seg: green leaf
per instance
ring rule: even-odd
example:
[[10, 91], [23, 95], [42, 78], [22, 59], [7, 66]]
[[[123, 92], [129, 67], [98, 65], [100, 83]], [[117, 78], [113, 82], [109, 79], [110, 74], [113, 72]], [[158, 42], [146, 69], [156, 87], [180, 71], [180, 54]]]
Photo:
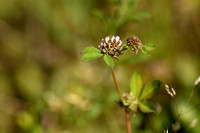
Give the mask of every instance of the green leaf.
[[104, 60], [109, 67], [113, 68], [114, 66], [114, 60], [112, 59], [113, 58], [107, 55], [104, 55]]
[[150, 18], [151, 16], [152, 15], [148, 12], [146, 12], [142, 11], [144, 12], [140, 11], [142, 12], [137, 12], [129, 14], [127, 17], [127, 19], [128, 21], [133, 20], [141, 22], [142, 20], [146, 18]]
[[82, 60], [87, 61], [93, 60], [93, 59], [101, 57], [103, 54], [99, 53], [86, 53], [86, 55], [85, 53], [82, 59]]
[[149, 43], [145, 45], [146, 50], [150, 51], [154, 49], [156, 47], [152, 44]]
[[146, 113], [150, 113], [154, 112], [153, 105], [150, 103], [146, 103], [140, 102], [139, 105], [139, 110], [140, 108], [141, 112]]
[[155, 80], [146, 85], [141, 95], [140, 100], [151, 98], [155, 90], [156, 90], [160, 87], [161, 83], [161, 81], [157, 80]]
[[147, 50], [145, 49], [147, 48], [142, 48], [142, 50], [141, 50], [143, 54], [148, 54]]
[[132, 11], [137, 2], [135, 0], [131, 0], [128, 4], [128, 8], [131, 12]]
[[141, 92], [143, 83], [141, 75], [137, 72], [134, 72], [131, 78], [130, 83], [130, 87], [133, 93], [133, 94], [135, 97], [139, 97], [140, 93]]
[[134, 15], [139, 17], [142, 18], [151, 18], [151, 14], [149, 12], [145, 11], [138, 11], [140, 12], [135, 12]]
[[99, 53], [100, 55], [101, 51], [100, 50], [96, 48], [91, 46], [92, 47], [89, 47], [85, 48], [82, 52], [82, 54], [93, 53]]

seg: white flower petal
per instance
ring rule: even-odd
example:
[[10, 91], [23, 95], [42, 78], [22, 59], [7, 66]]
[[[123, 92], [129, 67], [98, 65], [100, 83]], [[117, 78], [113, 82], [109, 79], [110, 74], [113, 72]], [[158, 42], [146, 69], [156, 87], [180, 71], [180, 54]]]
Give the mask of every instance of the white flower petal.
[[121, 46], [122, 45], [122, 41], [120, 39], [119, 42], [118, 46]]
[[105, 37], [105, 42], [108, 43], [109, 39], [109, 37]]
[[120, 38], [119, 36], [116, 36], [115, 40], [116, 38], [116, 42], [118, 42]]
[[199, 83], [200, 85], [200, 75], [196, 80], [194, 84], [196, 87]]
[[114, 42], [115, 38], [115, 36], [114, 36], [111, 38], [111, 42]]

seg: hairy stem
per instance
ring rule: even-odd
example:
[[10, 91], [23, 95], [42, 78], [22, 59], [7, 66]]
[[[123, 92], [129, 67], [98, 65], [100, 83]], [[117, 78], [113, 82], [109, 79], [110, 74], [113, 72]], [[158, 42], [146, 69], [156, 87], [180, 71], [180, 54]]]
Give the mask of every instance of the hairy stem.
[[125, 109], [126, 115], [126, 121], [127, 129], [127, 133], [131, 133], [131, 129], [130, 122], [129, 110], [127, 109]]
[[119, 88], [118, 82], [117, 82], [114, 70], [114, 68], [112, 68], [112, 74], [115, 85], [117, 90], [120, 97], [121, 102], [123, 103], [123, 100], [121, 92]]
[[[117, 82], [114, 70], [114, 68], [112, 68], [112, 74], [115, 85], [119, 95], [122, 103], [123, 103], [123, 98], [121, 92], [119, 88], [118, 82]], [[127, 133], [131, 133], [131, 129], [130, 122], [129, 110], [126, 108], [125, 107], [126, 118], [127, 132]]]

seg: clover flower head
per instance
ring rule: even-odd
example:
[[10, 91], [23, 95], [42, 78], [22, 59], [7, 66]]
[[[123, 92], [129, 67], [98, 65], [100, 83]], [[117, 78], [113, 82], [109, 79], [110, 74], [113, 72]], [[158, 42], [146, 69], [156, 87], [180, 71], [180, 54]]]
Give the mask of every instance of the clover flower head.
[[113, 36], [110, 40], [110, 37], [105, 37], [105, 39], [102, 39], [100, 46], [99, 44], [98, 47], [101, 51], [102, 54], [106, 54], [118, 60], [118, 56], [121, 55], [122, 55], [122, 51], [126, 50], [125, 49], [124, 45], [123, 47], [122, 45], [122, 41], [121, 41], [119, 36]]
[[144, 46], [141, 42], [141, 41], [138, 37], [134, 36], [131, 36], [127, 38], [127, 46], [131, 48], [131, 50], [135, 52], [137, 55], [139, 48], [141, 51]]

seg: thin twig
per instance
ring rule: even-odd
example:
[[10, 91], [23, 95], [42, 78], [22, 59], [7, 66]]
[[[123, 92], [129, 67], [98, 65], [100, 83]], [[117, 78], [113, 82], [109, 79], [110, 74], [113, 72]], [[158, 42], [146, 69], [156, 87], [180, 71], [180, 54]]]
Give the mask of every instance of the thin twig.
[[125, 111], [126, 115], [126, 121], [127, 129], [127, 133], [131, 133], [130, 119], [129, 115], [129, 111], [126, 107]]
[[152, 130], [153, 133], [155, 133], [154, 130], [153, 126], [148, 115], [147, 116], [148, 120], [150, 124], [150, 126]]
[[[112, 74], [115, 85], [119, 95], [122, 103], [123, 103], [123, 98], [121, 92], [119, 88], [118, 82], [117, 82], [114, 70], [114, 68], [112, 68]], [[126, 108], [125, 107], [126, 118], [127, 132], [127, 133], [131, 133], [131, 128], [130, 121], [129, 110]]]
[[181, 116], [183, 112], [191, 99], [194, 93], [195, 87], [194, 87], [190, 93], [186, 102], [183, 108], [180, 113]]
[[178, 105], [175, 98], [173, 96], [172, 100], [174, 101], [176, 109], [177, 115], [177, 120], [178, 120], [180, 115], [182, 114], [180, 113], [179, 113], [178, 109]]
[[191, 111], [199, 106], [200, 106], [200, 103], [194, 106], [190, 109], [182, 113], [181, 115], [183, 115], [190, 112]]
[[114, 68], [112, 68], [112, 74], [115, 85], [119, 95], [122, 103], [123, 103], [123, 100], [121, 92], [119, 88], [118, 82], [117, 82], [114, 70]]

